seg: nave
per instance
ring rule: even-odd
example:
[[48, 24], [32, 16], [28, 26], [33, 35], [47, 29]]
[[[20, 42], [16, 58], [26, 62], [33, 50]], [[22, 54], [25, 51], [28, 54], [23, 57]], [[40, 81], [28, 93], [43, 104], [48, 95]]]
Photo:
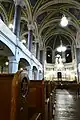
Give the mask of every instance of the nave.
[[56, 101], [55, 109], [55, 113], [54, 120], [80, 120], [80, 97], [77, 93], [77, 91], [72, 90], [60, 89], [56, 89], [55, 99]]
[[79, 97], [80, 84], [79, 84], [75, 82], [67, 82], [67, 81], [62, 83], [62, 81], [56, 81], [56, 82], [41, 80], [29, 80], [27, 71], [25, 70], [22, 70], [18, 71], [14, 74], [0, 74], [0, 119], [3, 120], [80, 120], [79, 108], [80, 104], [80, 95]]

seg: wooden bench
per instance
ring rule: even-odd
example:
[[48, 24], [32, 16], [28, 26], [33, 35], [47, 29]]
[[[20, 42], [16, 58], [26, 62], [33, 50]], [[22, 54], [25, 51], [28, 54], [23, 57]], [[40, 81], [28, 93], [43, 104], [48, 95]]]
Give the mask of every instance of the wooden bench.
[[[23, 98], [23, 92], [22, 88], [24, 77], [26, 81], [27, 79], [27, 74], [25, 73], [23, 73], [23, 76], [20, 74], [22, 74], [23, 71], [19, 71], [15, 74], [0, 74], [0, 119], [3, 120], [26, 120], [28, 119], [28, 115], [27, 117], [28, 113], [27, 102], [25, 98], [24, 96]], [[23, 77], [21, 78], [21, 75]], [[26, 96], [27, 98], [27, 95]]]
[[28, 106], [28, 110], [29, 120], [32, 115], [33, 117], [33, 114], [37, 113], [35, 112], [41, 113], [41, 120], [44, 120], [44, 111], [45, 107], [44, 94], [44, 81], [42, 80], [30, 80], [29, 91], [29, 93], [27, 98]]
[[18, 73], [12, 74], [0, 74], [0, 119], [3, 120], [51, 120], [52, 118], [52, 90], [54, 87], [54, 85], [50, 82], [48, 81], [44, 82], [44, 80], [28, 80], [27, 72], [21, 71], [16, 72]]
[[54, 82], [50, 81], [45, 81], [45, 120], [52, 120], [53, 114], [54, 98], [54, 93], [53, 93], [55, 90], [55, 86]]

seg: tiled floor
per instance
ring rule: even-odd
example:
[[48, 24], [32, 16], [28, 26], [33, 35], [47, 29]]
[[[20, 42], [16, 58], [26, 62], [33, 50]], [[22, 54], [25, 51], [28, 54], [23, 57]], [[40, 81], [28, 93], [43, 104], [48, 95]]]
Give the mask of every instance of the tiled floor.
[[62, 89], [57, 89], [56, 92], [56, 97], [55, 95], [56, 99], [55, 113], [54, 120], [80, 120], [80, 99], [78, 95], [77, 95], [75, 91], [68, 90]]

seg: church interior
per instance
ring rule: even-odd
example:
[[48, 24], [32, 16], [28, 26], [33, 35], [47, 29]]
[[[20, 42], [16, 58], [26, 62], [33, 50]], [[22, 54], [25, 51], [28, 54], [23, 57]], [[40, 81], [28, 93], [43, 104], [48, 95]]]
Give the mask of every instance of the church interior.
[[[0, 101], [0, 119], [3, 120], [80, 120], [79, 109], [80, 100], [79, 96], [80, 80], [80, 0], [0, 0], [0, 96], [1, 94]], [[73, 105], [76, 105], [75, 110]], [[69, 118], [70, 114], [72, 116]]]

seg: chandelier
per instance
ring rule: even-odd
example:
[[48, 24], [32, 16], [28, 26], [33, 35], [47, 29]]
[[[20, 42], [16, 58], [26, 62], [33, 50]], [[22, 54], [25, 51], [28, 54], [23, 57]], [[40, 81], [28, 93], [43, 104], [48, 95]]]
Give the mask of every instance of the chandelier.
[[62, 27], [66, 27], [68, 24], [68, 20], [65, 15], [63, 15], [61, 20], [60, 24]]
[[57, 49], [58, 52], [65, 52], [67, 48], [65, 47], [67, 46], [63, 46], [62, 41], [61, 39], [61, 42], [60, 40], [61, 44]]

